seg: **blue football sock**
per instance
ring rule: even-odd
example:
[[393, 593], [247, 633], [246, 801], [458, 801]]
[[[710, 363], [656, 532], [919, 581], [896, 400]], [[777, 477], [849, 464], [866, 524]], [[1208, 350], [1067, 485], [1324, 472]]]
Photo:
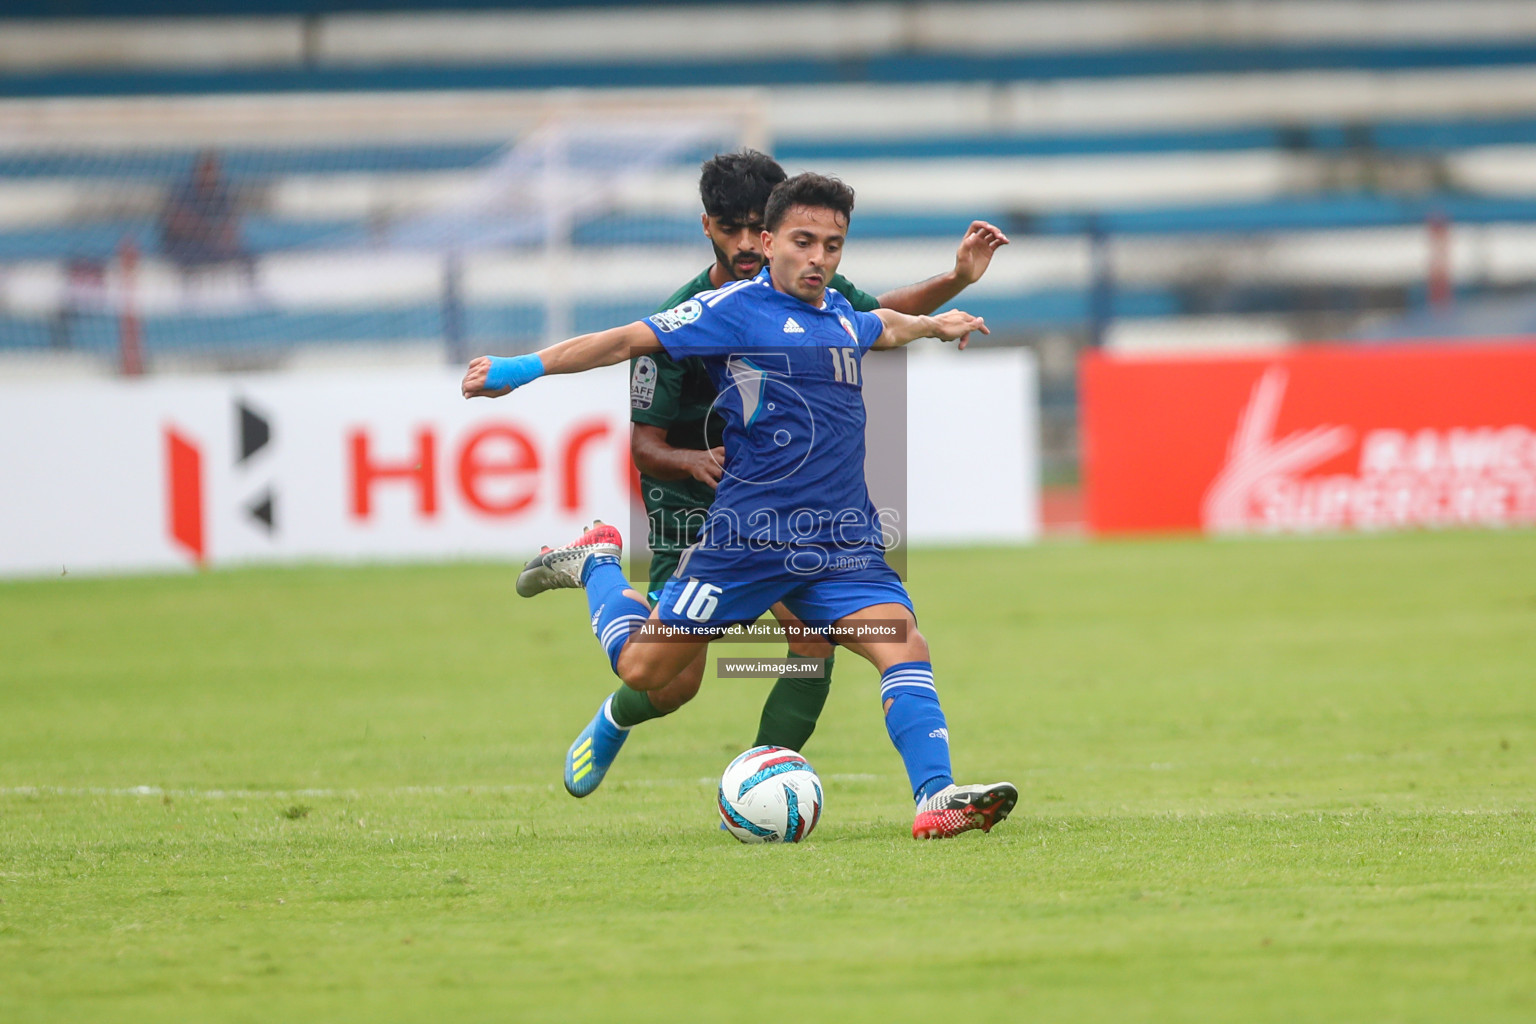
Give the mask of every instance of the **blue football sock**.
[[583, 568], [582, 583], [586, 589], [593, 630], [617, 674], [617, 661], [632, 632], [648, 618], [650, 610], [642, 601], [624, 595], [623, 591], [633, 589], [624, 576], [618, 559], [611, 556], [593, 556]]
[[893, 744], [903, 759], [915, 799], [919, 803], [939, 790], [953, 783], [947, 726], [937, 695], [930, 661], [913, 661], [893, 665], [881, 675], [881, 702], [891, 701], [885, 716], [887, 730]]

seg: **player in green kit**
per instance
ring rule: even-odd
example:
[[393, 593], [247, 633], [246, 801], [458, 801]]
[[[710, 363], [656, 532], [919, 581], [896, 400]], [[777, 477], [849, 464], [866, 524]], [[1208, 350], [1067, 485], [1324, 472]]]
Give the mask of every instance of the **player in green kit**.
[[[725, 466], [720, 423], [710, 412], [718, 393], [699, 358], [673, 360], [663, 352], [631, 361], [632, 455], [640, 473], [652, 554], [649, 595], [652, 604], [705, 521]], [[668, 297], [656, 311], [669, 310], [697, 294], [756, 276], [763, 269], [763, 212], [772, 189], [788, 177], [776, 161], [762, 153], [750, 150], [715, 156], [701, 168], [702, 227], [714, 250], [715, 262]], [[705, 665], [703, 653], [670, 684], [645, 693], [622, 685], [608, 698], [569, 749], [564, 768], [565, 787], [579, 798], [597, 789], [634, 725], [671, 713], [698, 693]], [[777, 680], [765, 703], [755, 744], [801, 749], [812, 734], [829, 692], [832, 646], [804, 629], [781, 603], [771, 610], [790, 633], [788, 659], [826, 659], [822, 677], [787, 675]], [[858, 289], [838, 274], [827, 285], [842, 294], [857, 311], [869, 312], [882, 307], [914, 315], [928, 314], [983, 276], [996, 249], [1009, 241], [997, 227], [979, 220], [970, 225], [958, 248], [952, 271], [875, 297]]]

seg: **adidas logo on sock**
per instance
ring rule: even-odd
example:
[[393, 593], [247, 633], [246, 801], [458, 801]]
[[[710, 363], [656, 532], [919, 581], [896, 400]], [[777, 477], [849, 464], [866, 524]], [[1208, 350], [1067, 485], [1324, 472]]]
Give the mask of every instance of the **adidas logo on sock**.
[[803, 327], [797, 323], [793, 317], [788, 317], [782, 329], [784, 333], [804, 333], [805, 331]]

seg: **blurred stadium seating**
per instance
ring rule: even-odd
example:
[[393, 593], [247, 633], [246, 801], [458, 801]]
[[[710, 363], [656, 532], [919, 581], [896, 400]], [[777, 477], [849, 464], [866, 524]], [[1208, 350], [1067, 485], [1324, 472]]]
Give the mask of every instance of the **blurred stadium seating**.
[[[1512, 0], [1317, 0], [967, 3], [670, 4], [270, 0], [12, 0], [0, 45], [0, 353], [59, 356], [114, 367], [127, 302], [151, 365], [269, 365], [341, 344], [407, 353], [528, 348], [553, 329], [545, 303], [547, 239], [466, 247], [444, 235], [430, 254], [391, 243], [399, 224], [463, 206], [558, 102], [668, 107], [727, 102], [739, 121], [733, 138], [767, 144], [786, 166], [839, 173], [858, 189], [857, 242], [845, 271], [875, 292], [941, 270], [970, 218], [993, 219], [1016, 243], [965, 301], [994, 324], [994, 344], [1032, 344], [1043, 356], [1047, 444], [1070, 447], [1075, 352], [1087, 344], [1124, 350], [1265, 347], [1318, 338], [1536, 329], [1536, 93], [1536, 5]], [[611, 188], [572, 218], [568, 239], [579, 290], [570, 321], [579, 329], [638, 314], [708, 258], [696, 226], [693, 169], [701, 152], [684, 147], [642, 182]], [[163, 223], [165, 205], [203, 152], [218, 154], [252, 283], [176, 286]], [[134, 289], [123, 286], [122, 254], [132, 250]]]

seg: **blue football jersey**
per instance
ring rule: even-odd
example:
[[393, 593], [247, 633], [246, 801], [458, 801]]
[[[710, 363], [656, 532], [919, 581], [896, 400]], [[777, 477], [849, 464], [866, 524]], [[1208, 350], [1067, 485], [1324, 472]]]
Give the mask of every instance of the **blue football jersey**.
[[647, 323], [672, 358], [700, 357], [720, 393], [714, 404], [724, 422], [725, 470], [702, 538], [710, 547], [742, 542], [807, 542], [851, 545], [878, 542], [881, 532], [864, 477], [866, 415], [862, 393], [862, 357], [885, 329], [877, 315], [855, 311], [843, 296], [828, 288], [821, 309], [773, 288], [767, 267], [755, 279], [733, 282], [648, 318]]

